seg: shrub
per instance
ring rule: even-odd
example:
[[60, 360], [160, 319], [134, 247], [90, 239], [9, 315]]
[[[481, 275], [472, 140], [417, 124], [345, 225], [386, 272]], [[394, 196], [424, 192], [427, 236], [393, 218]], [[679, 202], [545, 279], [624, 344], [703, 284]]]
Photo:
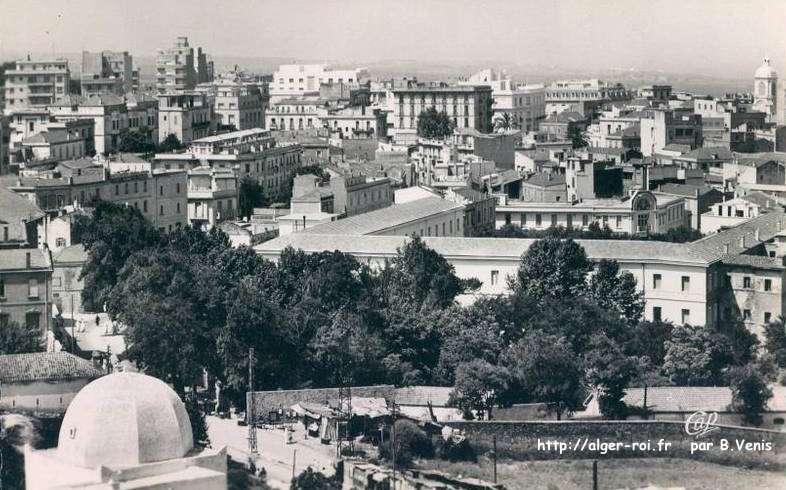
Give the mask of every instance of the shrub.
[[[434, 448], [430, 437], [413, 422], [406, 420], [399, 420], [395, 422], [395, 446], [396, 466], [405, 467], [409, 466], [412, 462], [414, 458], [421, 457], [426, 458], [434, 456]], [[380, 446], [380, 457], [391, 462], [392, 460], [391, 440], [389, 439]]]
[[440, 459], [448, 460], [453, 462], [462, 461], [466, 461], [475, 462], [477, 459], [477, 455], [467, 439], [462, 439], [457, 443], [453, 438], [449, 438], [446, 440], [441, 439], [437, 449], [437, 454]]

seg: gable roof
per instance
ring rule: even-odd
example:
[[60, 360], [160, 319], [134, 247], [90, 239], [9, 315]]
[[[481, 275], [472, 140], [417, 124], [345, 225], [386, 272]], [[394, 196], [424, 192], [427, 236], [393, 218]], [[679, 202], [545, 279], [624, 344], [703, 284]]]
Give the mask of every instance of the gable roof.
[[4, 187], [0, 186], [0, 223], [15, 223], [32, 221], [43, 217], [44, 213], [37, 205], [28, 199]]
[[[694, 253], [708, 261], [718, 260], [731, 255], [739, 255], [772, 238], [783, 229], [786, 224], [786, 217], [782, 208], [776, 208], [768, 212], [720, 232], [700, 239], [689, 244]], [[758, 231], [759, 238], [755, 239]]]
[[541, 187], [561, 186], [566, 184], [565, 178], [563, 175], [547, 173], [536, 173], [524, 182], [531, 185]]
[[697, 190], [700, 197], [701, 196], [715, 192], [721, 194], [721, 192], [711, 186], [703, 185], [680, 184], [672, 183], [667, 183], [659, 186], [657, 191], [663, 193], [677, 195], [687, 197], [697, 197]]
[[306, 231], [310, 234], [327, 235], [343, 234], [348, 235], [367, 235], [443, 212], [461, 208], [464, 206], [438, 197], [427, 197], [400, 204], [396, 204], [377, 210], [326, 223], [320, 224], [297, 233], [301, 233]]
[[701, 147], [684, 154], [679, 157], [680, 159], [699, 160], [731, 160], [733, 157], [733, 153], [727, 147]]
[[55, 264], [68, 263], [82, 263], [86, 262], [88, 255], [83, 245], [81, 244], [75, 244], [64, 248], [57, 253], [53, 255], [53, 261]]
[[61, 381], [77, 379], [95, 379], [105, 374], [97, 369], [88, 361], [66, 352], [46, 352], [4, 355], [0, 355], [0, 383], [21, 383], [39, 381]]
[[30, 269], [51, 269], [51, 265], [48, 253], [40, 249], [31, 249], [20, 248], [16, 249], [0, 249], [0, 270], [27, 270], [27, 254], [30, 254]]

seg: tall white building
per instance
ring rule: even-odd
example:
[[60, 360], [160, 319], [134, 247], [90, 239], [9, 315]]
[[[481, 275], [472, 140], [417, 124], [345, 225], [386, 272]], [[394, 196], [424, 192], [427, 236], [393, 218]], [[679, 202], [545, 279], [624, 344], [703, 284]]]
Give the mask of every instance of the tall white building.
[[494, 102], [492, 118], [495, 120], [505, 113], [510, 114], [517, 129], [527, 132], [537, 130], [539, 122], [545, 118], [546, 114], [545, 89], [544, 85], [521, 85], [509, 79], [505, 75], [490, 69], [485, 69], [470, 76], [467, 80], [459, 82], [460, 85], [486, 85], [492, 87], [492, 98]]
[[67, 60], [51, 60], [33, 61], [28, 58], [27, 60], [17, 60], [14, 68], [5, 72], [6, 81], [4, 94], [5, 102], [4, 113], [8, 115], [24, 109], [37, 108], [43, 108], [69, 93], [70, 72]]
[[771, 65], [769, 58], [764, 58], [763, 63], [756, 71], [754, 77], [754, 111], [765, 112], [769, 121], [776, 117], [778, 108], [776, 98], [778, 77], [777, 73]]
[[348, 69], [340, 70], [328, 69], [326, 64], [309, 64], [305, 65], [292, 64], [288, 65], [280, 65], [278, 70], [273, 74], [273, 80], [270, 86], [270, 95], [273, 102], [286, 98], [309, 94], [313, 95], [319, 92], [320, 84], [331, 84], [335, 83], [356, 84], [362, 78], [367, 76], [367, 71], [363, 68]]

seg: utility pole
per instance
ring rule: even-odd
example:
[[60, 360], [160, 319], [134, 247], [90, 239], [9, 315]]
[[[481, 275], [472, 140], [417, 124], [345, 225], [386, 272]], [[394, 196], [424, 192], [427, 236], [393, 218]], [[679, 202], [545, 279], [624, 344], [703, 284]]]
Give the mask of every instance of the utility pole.
[[294, 479], [296, 476], [296, 458], [297, 450], [295, 447], [293, 450], [293, 454], [292, 473], [292, 478]]
[[391, 409], [391, 440], [392, 468], [392, 490], [395, 490], [396, 486], [396, 432], [395, 428], [396, 416], [397, 407], [394, 399]]
[[249, 357], [248, 388], [249, 392], [247, 409], [248, 443], [248, 449], [250, 454], [254, 455], [258, 454], [256, 429], [255, 425], [254, 408], [253, 378], [254, 348], [250, 347], [248, 355]]
[[492, 451], [493, 459], [493, 480], [494, 484], [497, 484], [497, 438], [495, 434], [493, 437], [493, 453]]
[[593, 490], [598, 490], [598, 462], [597, 460], [593, 460], [592, 468], [593, 486]]

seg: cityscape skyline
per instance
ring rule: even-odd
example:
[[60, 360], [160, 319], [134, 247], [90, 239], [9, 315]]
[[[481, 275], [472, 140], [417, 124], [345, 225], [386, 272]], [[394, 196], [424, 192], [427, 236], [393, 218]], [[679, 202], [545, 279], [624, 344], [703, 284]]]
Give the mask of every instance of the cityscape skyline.
[[[313, 2], [241, 1], [217, 7], [201, 0], [184, 5], [180, 0], [160, 5], [144, 0], [131, 12], [120, 3], [97, 4], [89, 0], [76, 0], [65, 10], [45, 1], [7, 6], [8, 15], [0, 23], [0, 59], [9, 60], [27, 53], [59, 55], [108, 48], [146, 57], [167, 46], [172, 35], [185, 35], [216, 58], [237, 57], [363, 62], [367, 61], [478, 62], [584, 70], [605, 70], [658, 71], [728, 78], [747, 78], [765, 56], [771, 58], [777, 70], [786, 58], [786, 34], [776, 28], [779, 23], [762, 21], [786, 16], [786, 5], [766, 0], [738, 4], [729, 2], [693, 2], [683, 5], [671, 0], [652, 2], [562, 2], [542, 8], [534, 2], [481, 1], [448, 3], [435, 0], [412, 6], [410, 1], [347, 2]], [[284, 13], [296, 21], [277, 24], [274, 31], [254, 23], [259, 19], [278, 17]], [[625, 26], [636, 26], [637, 35], [615, 39], [615, 31], [624, 36]], [[746, 28], [758, 24], [756, 36], [749, 36]], [[77, 20], [89, 25], [90, 29], [76, 28]], [[483, 33], [483, 24], [493, 27]], [[317, 22], [332, 17], [334, 22]], [[154, 10], [155, 16], [144, 15]]]

